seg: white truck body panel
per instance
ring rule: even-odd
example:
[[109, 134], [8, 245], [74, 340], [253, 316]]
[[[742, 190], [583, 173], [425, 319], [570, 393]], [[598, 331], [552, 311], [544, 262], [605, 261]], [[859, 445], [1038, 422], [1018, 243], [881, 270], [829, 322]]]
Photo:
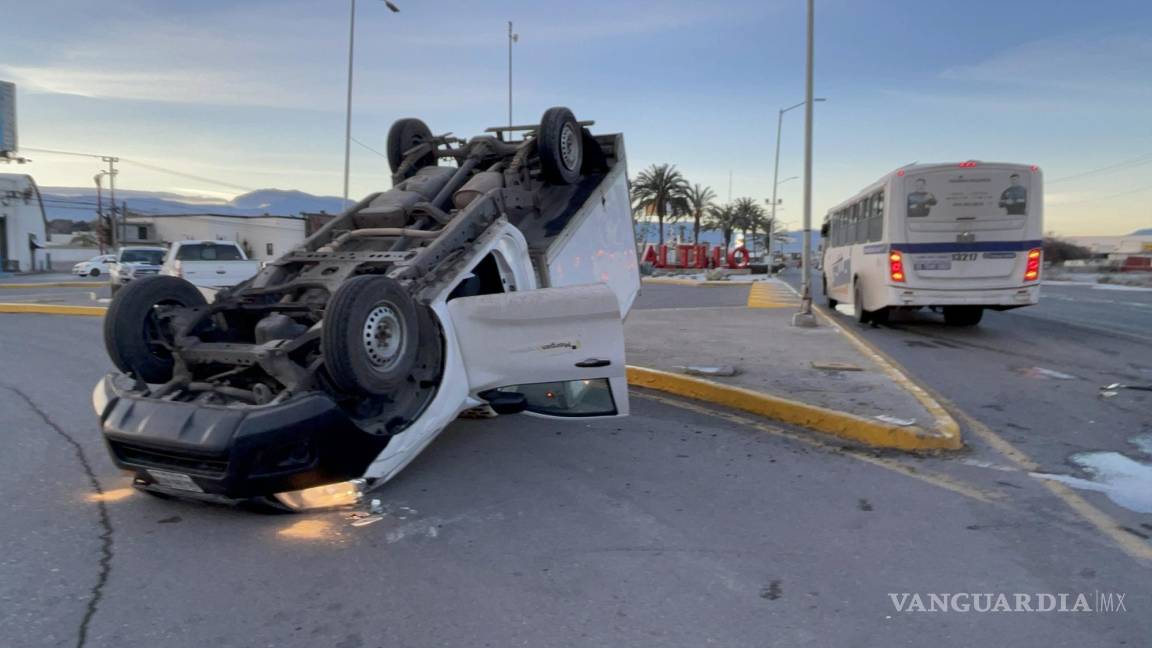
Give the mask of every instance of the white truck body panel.
[[621, 320], [628, 314], [640, 288], [640, 278], [626, 168], [622, 142], [618, 142], [617, 156], [619, 160], [576, 213], [561, 235], [548, 247], [543, 260], [542, 276], [546, 286], [556, 287], [598, 283], [606, 283], [617, 295]]

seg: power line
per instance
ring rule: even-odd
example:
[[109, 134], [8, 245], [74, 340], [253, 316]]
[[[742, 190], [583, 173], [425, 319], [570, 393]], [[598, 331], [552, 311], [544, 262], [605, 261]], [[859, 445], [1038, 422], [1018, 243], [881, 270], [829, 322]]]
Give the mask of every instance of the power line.
[[387, 155], [365, 144], [354, 138], [351, 138], [351, 141], [355, 143], [373, 153], [381, 157], [387, 158]]
[[255, 191], [255, 189], [209, 178], [193, 175], [159, 166], [145, 163], [134, 160], [121, 158], [121, 161], [133, 165], [149, 169], [155, 171], [198, 181], [248, 192]]
[[105, 156], [95, 154], [49, 149], [43, 149], [27, 147], [21, 147], [21, 150], [42, 153], [87, 157], [101, 159]]
[[1123, 161], [1095, 169], [1066, 176], [1048, 181], [1048, 184], [1052, 184], [1066, 181], [1105, 173], [1111, 171], [1152, 163], [1152, 153], [1147, 153], [1130, 160]]
[[[151, 170], [222, 187], [248, 192], [255, 191], [255, 189], [227, 182], [186, 173], [172, 169], [121, 157], [119, 161]], [[81, 152], [69, 151], [54, 149], [46, 149], [27, 147], [22, 147], [23, 150], [42, 153], [103, 159], [109, 156]]]

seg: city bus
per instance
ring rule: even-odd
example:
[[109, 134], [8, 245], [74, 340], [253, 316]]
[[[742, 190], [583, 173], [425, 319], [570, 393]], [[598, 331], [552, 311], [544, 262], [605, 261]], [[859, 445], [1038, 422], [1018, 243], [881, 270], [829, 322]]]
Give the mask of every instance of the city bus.
[[985, 309], [1004, 310], [1035, 304], [1038, 300], [1042, 257], [1042, 177], [1037, 165], [967, 161], [957, 163], [915, 164], [896, 169], [828, 212], [821, 231], [824, 240], [822, 266], [824, 293], [830, 307], [851, 302], [859, 322], [883, 322], [893, 310], [929, 307], [941, 311], [947, 324], [959, 326], [978, 325]]

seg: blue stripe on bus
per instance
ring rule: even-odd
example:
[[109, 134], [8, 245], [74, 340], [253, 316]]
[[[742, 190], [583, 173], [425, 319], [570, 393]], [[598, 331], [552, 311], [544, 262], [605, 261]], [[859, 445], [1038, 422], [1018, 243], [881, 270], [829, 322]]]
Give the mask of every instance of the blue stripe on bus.
[[960, 252], [998, 252], [1023, 251], [1042, 247], [1042, 240], [1032, 240], [1028, 241], [1002, 241], [935, 243], [893, 243], [892, 248], [907, 253], [937, 253]]

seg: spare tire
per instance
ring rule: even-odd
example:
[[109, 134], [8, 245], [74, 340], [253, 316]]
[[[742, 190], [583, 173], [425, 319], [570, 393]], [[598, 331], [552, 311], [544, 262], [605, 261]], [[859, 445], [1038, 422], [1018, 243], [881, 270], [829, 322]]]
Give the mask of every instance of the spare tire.
[[326, 306], [321, 337], [321, 349], [327, 371], [336, 386], [346, 392], [388, 396], [406, 384], [416, 362], [419, 345], [419, 326], [415, 302], [397, 281], [381, 275], [363, 275], [352, 278], [339, 287]]
[[[418, 145], [431, 142], [433, 136], [429, 128], [422, 120], [415, 118], [405, 118], [395, 121], [388, 132], [386, 151], [391, 171], [396, 174], [405, 159], [405, 152]], [[433, 150], [425, 155], [420, 157], [417, 162], [406, 171], [403, 177], [397, 180], [403, 180], [413, 175], [421, 168], [437, 165], [437, 157]]]
[[155, 308], [159, 306], [178, 306], [191, 307], [207, 305], [206, 299], [194, 285], [179, 277], [159, 275], [135, 280], [123, 286], [112, 300], [104, 319], [103, 332], [106, 350], [114, 365], [123, 372], [132, 374], [148, 383], [164, 383], [172, 378], [174, 362], [170, 350], [164, 345], [172, 342], [172, 334], [161, 326]]
[[548, 183], [558, 185], [572, 184], [580, 180], [583, 161], [583, 131], [570, 109], [564, 107], [552, 107], [544, 113], [536, 136], [538, 153], [543, 177]]

